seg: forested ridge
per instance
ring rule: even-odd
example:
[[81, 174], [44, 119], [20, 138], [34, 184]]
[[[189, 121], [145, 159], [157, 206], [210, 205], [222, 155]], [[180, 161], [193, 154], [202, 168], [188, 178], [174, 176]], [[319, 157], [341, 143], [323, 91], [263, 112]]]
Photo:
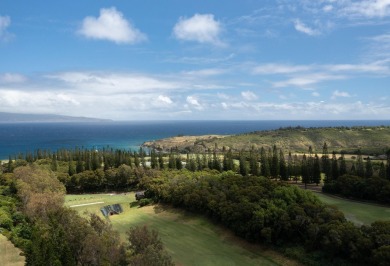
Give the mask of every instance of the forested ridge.
[[[229, 228], [241, 237], [253, 242], [265, 243], [306, 264], [359, 264], [386, 265], [390, 257], [390, 221], [375, 222], [370, 226], [358, 227], [347, 221], [341, 212], [322, 203], [312, 194], [290, 185], [286, 182], [297, 182], [318, 184], [324, 180], [324, 190], [353, 197], [390, 203], [390, 152], [385, 152], [387, 157], [383, 160], [374, 162], [358, 153], [355, 158], [347, 158], [329, 150], [326, 141], [319, 155], [309, 146], [305, 154], [287, 154], [275, 145], [269, 148], [257, 148], [253, 146], [248, 150], [219, 149], [217, 145], [200, 153], [179, 154], [177, 150], [171, 150], [168, 154], [151, 150], [127, 151], [108, 148], [101, 150], [75, 148], [71, 150], [64, 149], [53, 152], [44, 149], [11, 157], [9, 162], [2, 165], [1, 188], [0, 228], [19, 247], [24, 251], [29, 265], [38, 265], [43, 261], [52, 261], [56, 265], [123, 265], [149, 260], [152, 253], [162, 254], [156, 257], [170, 265], [171, 261], [159, 244], [144, 249], [144, 253], [137, 255], [131, 246], [121, 243], [112, 228], [97, 216], [91, 216], [87, 219], [79, 217], [74, 211], [62, 207], [64, 191], [74, 193], [112, 191], [128, 191], [134, 189], [146, 189], [149, 199], [143, 203], [162, 202], [202, 214]], [[90, 256], [97, 253], [101, 254], [95, 260]], [[90, 243], [96, 243], [91, 250]]]

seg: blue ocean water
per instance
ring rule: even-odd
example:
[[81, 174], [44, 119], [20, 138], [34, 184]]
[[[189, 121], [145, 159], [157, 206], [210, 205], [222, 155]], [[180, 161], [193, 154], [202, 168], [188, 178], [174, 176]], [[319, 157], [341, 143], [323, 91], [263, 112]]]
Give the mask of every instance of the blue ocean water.
[[79, 147], [100, 149], [107, 146], [114, 148], [137, 150], [142, 143], [146, 141], [181, 135], [227, 134], [236, 134], [256, 131], [277, 129], [281, 127], [295, 126], [310, 127], [363, 126], [376, 126], [383, 125], [390, 126], [390, 120], [336, 120], [319, 121], [311, 120], [281, 121], [276, 121], [152, 121], [142, 122], [138, 121], [130, 122], [73, 123], [0, 123], [0, 159], [7, 159], [9, 155], [13, 156], [21, 153], [32, 152], [39, 148], [54, 151], [61, 148], [70, 148]]

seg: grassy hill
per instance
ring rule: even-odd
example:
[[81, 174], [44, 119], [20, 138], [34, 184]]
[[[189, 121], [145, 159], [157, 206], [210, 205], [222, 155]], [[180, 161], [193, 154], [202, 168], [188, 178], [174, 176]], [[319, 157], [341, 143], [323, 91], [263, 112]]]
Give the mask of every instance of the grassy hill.
[[248, 150], [252, 147], [257, 148], [268, 148], [273, 146], [274, 144], [283, 149], [294, 152], [307, 152], [309, 147], [312, 146], [314, 152], [321, 153], [324, 142], [327, 143], [329, 152], [336, 151], [344, 151], [348, 153], [355, 153], [359, 149], [365, 154], [383, 154], [386, 150], [390, 148], [390, 126], [380, 126], [378, 127], [343, 127], [321, 128], [304, 128], [300, 127], [290, 128], [282, 128], [277, 130], [265, 131], [260, 131], [243, 134], [211, 138], [205, 138], [199, 137], [194, 141], [193, 136], [189, 140], [182, 136], [183, 141], [179, 143], [177, 141], [171, 142], [172, 138], [153, 142], [145, 143], [145, 146], [160, 149], [168, 150], [176, 147], [180, 150], [194, 151], [198, 151], [210, 148], [213, 150], [216, 144], [219, 149], [226, 148], [231, 148], [234, 150]]

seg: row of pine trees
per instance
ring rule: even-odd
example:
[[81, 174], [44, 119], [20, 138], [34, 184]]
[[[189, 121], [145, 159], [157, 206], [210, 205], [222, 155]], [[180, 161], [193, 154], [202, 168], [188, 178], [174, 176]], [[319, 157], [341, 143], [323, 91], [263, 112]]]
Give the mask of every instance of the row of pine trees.
[[335, 152], [330, 155], [325, 141], [321, 156], [313, 152], [312, 147], [308, 148], [308, 153], [301, 155], [289, 153], [285, 156], [284, 151], [275, 145], [267, 150], [263, 147], [259, 150], [253, 148], [249, 151], [234, 152], [225, 148], [220, 151], [216, 148], [202, 153], [192, 154], [187, 154], [186, 157], [174, 150], [167, 154], [153, 150], [148, 152], [141, 148], [137, 151], [129, 151], [109, 148], [105, 148], [101, 150], [76, 148], [72, 150], [63, 149], [53, 152], [46, 150], [38, 150], [33, 153], [28, 153], [24, 156], [20, 153], [14, 160], [10, 157], [6, 171], [11, 172], [21, 160], [30, 163], [41, 160], [50, 160], [51, 170], [58, 171], [58, 161], [68, 162], [68, 172], [69, 176], [89, 170], [118, 168], [122, 164], [132, 167], [140, 167], [156, 169], [180, 169], [185, 168], [191, 171], [200, 171], [206, 169], [211, 169], [219, 171], [234, 171], [244, 175], [263, 176], [284, 181], [301, 179], [304, 184], [311, 183], [320, 184], [322, 172], [326, 182], [330, 182], [345, 174], [349, 174], [368, 178], [376, 176], [390, 180], [390, 152], [387, 153], [387, 163], [381, 162], [379, 166], [374, 167], [369, 156], [364, 160], [359, 150], [355, 161], [346, 160], [343, 153], [338, 158]]

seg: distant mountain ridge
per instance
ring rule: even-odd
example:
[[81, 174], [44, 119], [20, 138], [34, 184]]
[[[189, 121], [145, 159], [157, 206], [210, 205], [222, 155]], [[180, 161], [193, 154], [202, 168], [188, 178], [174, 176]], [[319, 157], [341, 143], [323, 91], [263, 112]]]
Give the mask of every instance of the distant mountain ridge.
[[22, 114], [14, 113], [0, 112], [0, 123], [5, 123], [10, 122], [8, 123], [17, 122], [106, 122], [111, 121], [113, 120], [105, 119], [94, 118], [84, 117], [77, 117], [61, 115], [47, 114]]

